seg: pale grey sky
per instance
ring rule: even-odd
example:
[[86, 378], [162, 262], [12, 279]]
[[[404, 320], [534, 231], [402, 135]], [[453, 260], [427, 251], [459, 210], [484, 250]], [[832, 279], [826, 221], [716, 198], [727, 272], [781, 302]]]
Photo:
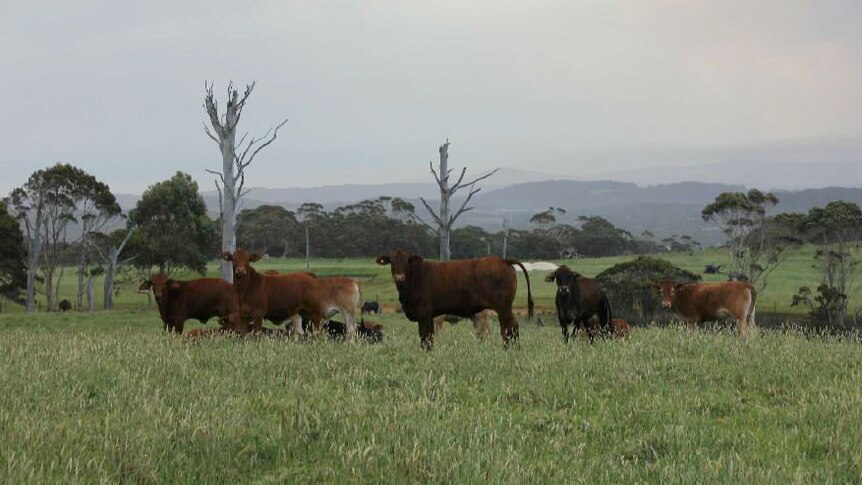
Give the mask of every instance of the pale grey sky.
[[635, 169], [650, 165], [714, 162], [717, 154], [747, 146], [820, 144], [827, 153], [832, 140], [862, 139], [862, 2], [857, 0], [577, 1], [450, 0], [419, 2], [389, 1], [175, 1], [122, 2], [107, 0], [42, 1], [0, 0], [0, 147], [0, 193], [22, 183], [33, 170], [61, 160], [77, 164], [111, 185], [116, 192], [137, 192], [180, 169], [193, 174], [207, 191], [213, 184], [203, 169], [218, 164], [217, 147], [201, 132], [203, 80], [213, 80], [222, 94], [228, 79], [259, 82], [240, 127], [259, 134], [284, 116], [291, 120], [250, 170], [248, 185], [275, 187], [409, 180], [422, 176], [442, 139], [452, 138], [452, 163], [467, 164], [477, 172], [498, 165], [575, 176]]

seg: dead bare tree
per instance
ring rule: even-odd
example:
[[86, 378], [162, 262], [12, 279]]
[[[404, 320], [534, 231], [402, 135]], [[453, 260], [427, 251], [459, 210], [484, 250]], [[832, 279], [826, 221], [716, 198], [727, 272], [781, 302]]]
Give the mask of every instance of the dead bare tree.
[[[219, 115], [217, 102], [213, 90], [213, 83], [205, 84], [205, 94], [204, 105], [212, 130], [204, 122], [204, 130], [207, 136], [218, 144], [222, 159], [222, 171], [205, 170], [219, 177], [215, 183], [218, 191], [221, 211], [222, 251], [234, 252], [236, 248], [236, 231], [237, 215], [241, 208], [241, 200], [249, 191], [243, 190], [246, 170], [259, 152], [275, 140], [279, 129], [287, 123], [287, 119], [271, 128], [262, 136], [249, 138], [247, 132], [236, 142], [236, 131], [243, 109], [255, 86], [255, 82], [247, 85], [242, 95], [234, 88], [233, 81], [229, 83], [227, 93], [227, 103], [224, 113]], [[230, 262], [222, 261], [221, 274], [227, 281], [232, 282], [233, 276]]]
[[[417, 216], [418, 220], [438, 233], [440, 245], [440, 261], [446, 261], [450, 259], [450, 235], [452, 226], [460, 215], [472, 209], [468, 204], [475, 194], [482, 189], [475, 186], [476, 183], [491, 176], [497, 172], [499, 168], [473, 180], [464, 182], [466, 167], [462, 168], [461, 172], [456, 182], [450, 186], [449, 179], [452, 169], [448, 169], [448, 148], [450, 144], [448, 138], [445, 143], [439, 147], [439, 173], [433, 168], [433, 163], [429, 161], [429, 168], [440, 189], [440, 209], [436, 213], [421, 196], [420, 200], [426, 208], [431, 216], [434, 226], [429, 224]], [[459, 190], [469, 186], [468, 194], [461, 205], [454, 213], [450, 213], [450, 199]]]
[[508, 240], [511, 228], [510, 220], [505, 214], [501, 214], [502, 222], [503, 243], [502, 246], [502, 258], [507, 259], [507, 252]]

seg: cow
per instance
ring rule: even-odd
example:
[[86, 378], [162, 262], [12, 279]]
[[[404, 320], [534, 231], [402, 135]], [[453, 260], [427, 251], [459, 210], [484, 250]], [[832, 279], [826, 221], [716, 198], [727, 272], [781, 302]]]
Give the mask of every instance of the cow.
[[[489, 322], [491, 315], [491, 310], [484, 310], [470, 317], [473, 324], [475, 335], [479, 340], [486, 340], [489, 336]], [[434, 326], [435, 332], [439, 332], [443, 327], [446, 322], [453, 324], [459, 322], [462, 318], [455, 315], [450, 315], [439, 315], [434, 318]]]
[[721, 274], [721, 270], [722, 266], [720, 265], [711, 264], [707, 264], [704, 269], [704, 274]]
[[59, 302], [58, 307], [61, 312], [66, 312], [70, 310], [71, 310], [72, 306], [71, 302], [67, 299], [63, 299], [63, 300]]
[[532, 319], [534, 308], [528, 272], [519, 261], [490, 256], [485, 258], [440, 262], [427, 262], [419, 255], [412, 255], [401, 249], [395, 249], [388, 254], [380, 255], [376, 260], [377, 264], [390, 266], [391, 272], [405, 316], [411, 321], [418, 322], [421, 347], [425, 350], [433, 349], [434, 329], [434, 317], [447, 314], [470, 318], [487, 309], [495, 311], [499, 317], [501, 338], [507, 347], [516, 342], [519, 336], [518, 324], [512, 312], [512, 307], [517, 285], [517, 281], [514, 266], [519, 266], [526, 276], [529, 315]]
[[662, 307], [673, 311], [690, 327], [702, 322], [719, 320], [727, 316], [731, 316], [736, 319], [737, 328], [741, 335], [746, 337], [750, 335], [750, 327], [755, 325], [756, 290], [753, 285], [747, 282], [737, 281], [693, 284], [677, 283], [671, 280], [666, 280], [653, 286], [661, 293], [661, 303]]
[[221, 278], [204, 278], [186, 281], [175, 280], [170, 278], [164, 273], [154, 273], [138, 287], [142, 291], [152, 290], [166, 332], [173, 330], [178, 334], [182, 334], [185, 321], [195, 318], [204, 324], [213, 317], [218, 317], [222, 327], [234, 327], [236, 323], [237, 302], [232, 285]]
[[376, 301], [366, 301], [362, 304], [361, 311], [362, 314], [368, 314], [372, 313], [376, 314], [380, 313], [380, 307], [379, 302], [375, 300]]
[[[317, 296], [319, 306], [323, 316], [327, 318], [332, 316], [336, 313], [341, 313], [345, 321], [347, 334], [351, 335], [356, 332], [355, 314], [360, 308], [361, 290], [357, 282], [349, 277], [334, 276], [332, 277], [318, 278], [319, 292]], [[321, 321], [314, 321], [315, 331], [321, 331]], [[299, 326], [294, 325], [294, 331], [302, 331], [301, 323]]]
[[610, 302], [603, 290], [594, 280], [582, 276], [563, 264], [545, 278], [545, 282], [556, 282], [557, 288], [555, 299], [557, 314], [565, 342], [569, 341], [568, 325], [573, 323], [572, 336], [576, 334], [579, 328], [584, 328], [587, 332], [590, 342], [594, 342], [596, 334], [592, 325], [587, 324], [593, 316], [598, 317], [601, 325], [602, 333], [607, 336], [612, 335], [612, 314]]
[[[384, 336], [382, 330], [382, 326], [369, 321], [362, 320], [357, 327], [356, 334], [359, 338], [367, 341], [371, 343], [379, 343], [383, 341]], [[347, 336], [347, 324], [333, 320], [328, 320], [323, 326], [323, 330], [330, 339], [338, 341], [343, 341]]]
[[[612, 319], [613, 329], [613, 337], [621, 339], [627, 339], [631, 333], [631, 325], [626, 320], [615, 318]], [[593, 328], [593, 333], [598, 333], [600, 330], [600, 321], [595, 317], [590, 320], [590, 324]]]
[[300, 311], [305, 310], [312, 322], [322, 322], [324, 314], [320, 304], [318, 280], [313, 274], [305, 273], [274, 274], [270, 273], [259, 273], [249, 264], [261, 260], [260, 254], [249, 252], [243, 249], [239, 249], [232, 253], [223, 251], [222, 259], [232, 262], [234, 277], [233, 288], [236, 294], [239, 318], [236, 330], [240, 333], [248, 333], [248, 322], [251, 321], [254, 333], [259, 333], [263, 330], [262, 323], [265, 318], [278, 326], [292, 318], [294, 327], [301, 326]]

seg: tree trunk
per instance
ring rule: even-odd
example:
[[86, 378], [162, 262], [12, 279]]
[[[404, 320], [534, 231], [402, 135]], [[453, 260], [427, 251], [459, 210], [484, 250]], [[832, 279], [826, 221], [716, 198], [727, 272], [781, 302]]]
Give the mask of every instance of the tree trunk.
[[76, 310], [80, 311], [83, 310], [83, 298], [85, 289], [86, 257], [86, 253], [82, 248], [82, 253], [79, 261], [77, 275], [77, 285]]
[[450, 247], [449, 200], [452, 194], [449, 189], [448, 150], [448, 142], [440, 146], [439, 150], [440, 158], [439, 164], [440, 190], [440, 206], [439, 217], [442, 222], [438, 229], [438, 233], [440, 245], [440, 261], [448, 261], [450, 258]]
[[[54, 289], [55, 293], [54, 298], [55, 305], [59, 305], [60, 295], [61, 283], [64, 273], [65, 267], [61, 265], [60, 269]], [[57, 307], [55, 306], [55, 310]]]
[[29, 313], [36, 312], [36, 307], [35, 300], [36, 270], [37, 264], [36, 259], [39, 253], [33, 252], [28, 256], [27, 279], [27, 287], [26, 310]]
[[[235, 151], [235, 132], [233, 130], [220, 140], [220, 147], [223, 159], [223, 172], [224, 184], [221, 211], [222, 235], [221, 250], [232, 253], [236, 251], [236, 181], [234, 173]], [[233, 283], [233, 267], [231, 261], [221, 260], [221, 275], [227, 281]]]
[[90, 276], [87, 280], [87, 286], [86, 290], [87, 296], [87, 307], [89, 312], [91, 313], [95, 312], [96, 305], [95, 300], [94, 277]]
[[103, 289], [104, 293], [103, 300], [103, 309], [107, 311], [112, 309], [113, 305], [113, 285], [116, 261], [114, 260], [106, 269]]
[[502, 258], [505, 259], [507, 258], [507, 248], [508, 232], [504, 232], [503, 239], [502, 254]]
[[305, 227], [305, 243], [306, 267], [306, 271], [310, 271], [310, 244], [309, 229], [307, 225]]
[[45, 271], [45, 286], [46, 306], [46, 310], [51, 312], [54, 307], [53, 304], [53, 278], [54, 268], [48, 267]]

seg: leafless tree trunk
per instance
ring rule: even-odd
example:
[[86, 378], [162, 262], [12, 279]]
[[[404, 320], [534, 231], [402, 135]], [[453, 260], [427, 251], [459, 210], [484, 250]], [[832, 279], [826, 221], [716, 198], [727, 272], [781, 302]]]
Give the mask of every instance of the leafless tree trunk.
[[507, 258], [507, 244], [510, 231], [510, 220], [504, 214], [502, 217], [503, 235], [502, 256], [503, 260]]
[[[434, 226], [427, 223], [417, 216], [418, 220], [430, 228], [436, 230], [439, 238], [440, 246], [440, 261], [448, 261], [451, 255], [450, 246], [450, 235], [453, 224], [461, 214], [473, 208], [466, 206], [475, 194], [482, 189], [475, 186], [476, 183], [491, 176], [499, 170], [499, 168], [471, 181], [464, 182], [464, 177], [466, 173], [466, 167], [463, 168], [457, 181], [451, 187], [448, 180], [452, 170], [448, 168], [448, 148], [450, 144], [448, 138], [445, 143], [439, 147], [439, 173], [433, 168], [433, 163], [429, 161], [429, 167], [440, 189], [440, 209], [436, 213], [422, 197], [420, 200], [426, 208], [431, 216]], [[469, 187], [469, 192], [463, 203], [454, 213], [450, 213], [450, 199], [458, 190], [465, 187]]]
[[[272, 128], [262, 137], [252, 137], [246, 142], [248, 134], [243, 135], [237, 143], [236, 138], [236, 129], [241, 117], [242, 111], [255, 86], [254, 82], [248, 85], [242, 95], [236, 90], [231, 82], [228, 87], [226, 108], [223, 114], [219, 115], [217, 103], [213, 90], [213, 84], [205, 85], [204, 107], [207, 113], [212, 130], [204, 124], [204, 130], [207, 136], [218, 144], [222, 159], [222, 171], [206, 170], [218, 177], [216, 184], [221, 205], [221, 213], [222, 251], [236, 251], [236, 222], [242, 199], [248, 192], [243, 190], [246, 169], [260, 151], [275, 140], [279, 129], [289, 120], [286, 119]], [[222, 260], [221, 269], [222, 275], [227, 281], [232, 282], [232, 263]]]
[[310, 271], [310, 244], [309, 229], [307, 225], [305, 227], [305, 243], [306, 265], [306, 271]]
[[113, 305], [113, 295], [114, 279], [117, 271], [125, 264], [135, 259], [136, 255], [132, 256], [121, 261], [119, 257], [134, 232], [135, 227], [129, 229], [119, 245], [108, 247], [106, 252], [103, 252], [97, 245], [92, 245], [105, 264], [105, 275], [103, 287], [103, 310], [111, 310]]
[[96, 307], [95, 298], [95, 292], [94, 285], [95, 275], [90, 275], [87, 279], [86, 284], [87, 304], [88, 312], [92, 313], [95, 312], [95, 305]]
[[36, 311], [36, 303], [35, 299], [36, 291], [36, 276], [39, 264], [39, 260], [42, 250], [42, 225], [44, 224], [43, 215], [43, 198], [44, 194], [40, 192], [36, 201], [36, 207], [35, 216], [32, 222], [28, 216], [23, 216], [24, 225], [28, 241], [27, 266], [26, 311], [31, 313]]

